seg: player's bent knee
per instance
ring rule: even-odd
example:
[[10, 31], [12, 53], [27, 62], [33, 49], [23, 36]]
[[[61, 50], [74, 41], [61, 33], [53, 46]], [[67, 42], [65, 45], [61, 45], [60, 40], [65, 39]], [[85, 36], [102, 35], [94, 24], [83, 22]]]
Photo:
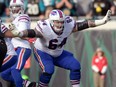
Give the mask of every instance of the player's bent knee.
[[45, 70], [46, 71], [42, 73], [53, 75], [52, 74], [54, 73], [54, 69], [50, 69], [48, 70], [49, 69]]
[[2, 71], [1, 76], [1, 78], [7, 81], [13, 82], [12, 81], [12, 79], [10, 77], [10, 73], [6, 72], [8, 73], [5, 72], [4, 74]]
[[73, 71], [77, 71], [81, 69], [80, 63], [77, 61], [73, 62], [70, 66], [71, 66], [71, 69], [69, 70]]
[[6, 80], [7, 76], [5, 73], [1, 73], [1, 78], [5, 80]]

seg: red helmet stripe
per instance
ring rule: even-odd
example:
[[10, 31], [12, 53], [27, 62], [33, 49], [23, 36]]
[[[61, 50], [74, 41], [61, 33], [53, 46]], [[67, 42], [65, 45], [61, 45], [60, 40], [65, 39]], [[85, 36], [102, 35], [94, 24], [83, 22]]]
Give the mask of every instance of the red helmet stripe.
[[13, 3], [16, 3], [16, 0], [13, 0]]
[[61, 11], [59, 9], [58, 11], [60, 18], [63, 18], [63, 15]]

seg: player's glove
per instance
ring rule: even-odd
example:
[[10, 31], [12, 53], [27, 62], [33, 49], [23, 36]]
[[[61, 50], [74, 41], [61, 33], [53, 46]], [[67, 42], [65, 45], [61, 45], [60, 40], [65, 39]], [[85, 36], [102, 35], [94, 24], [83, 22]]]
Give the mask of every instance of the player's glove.
[[11, 31], [15, 29], [16, 29], [15, 25], [11, 23], [10, 25], [9, 23], [9, 30], [11, 30]]
[[111, 14], [112, 14], [111, 10], [108, 10], [105, 17], [102, 19], [106, 22], [105, 23], [110, 20]]
[[97, 26], [102, 25], [106, 23], [110, 20], [110, 17], [112, 13], [111, 10], [108, 10], [104, 18], [100, 20], [95, 20], [95, 25]]
[[16, 29], [15, 25], [11, 23], [9, 26], [9, 30], [11, 31], [14, 36], [21, 37], [23, 36], [21, 32], [17, 29]]

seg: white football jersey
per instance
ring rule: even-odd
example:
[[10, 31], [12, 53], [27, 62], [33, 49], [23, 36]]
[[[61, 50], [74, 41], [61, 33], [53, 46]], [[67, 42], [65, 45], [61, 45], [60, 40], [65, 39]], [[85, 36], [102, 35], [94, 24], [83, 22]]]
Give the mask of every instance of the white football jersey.
[[[26, 14], [22, 14], [20, 15], [13, 20], [15, 21], [11, 22], [15, 25], [16, 29], [18, 29], [20, 31], [27, 30], [25, 29], [30, 29], [30, 19], [28, 15]], [[18, 47], [30, 48], [31, 50], [30, 44], [27, 40], [23, 40], [23, 39], [16, 37], [17, 38], [13, 38], [12, 41], [13, 44], [15, 48]]]
[[11, 38], [5, 38], [5, 40], [7, 47], [7, 55], [17, 55], [17, 53], [15, 52], [13, 44], [11, 42]]
[[36, 49], [43, 51], [49, 54], [54, 57], [57, 57], [61, 55], [64, 48], [65, 42], [66, 44], [67, 37], [71, 34], [73, 29], [74, 29], [76, 21], [75, 23], [75, 21], [72, 17], [68, 16], [65, 18], [65, 20], [63, 32], [61, 35], [57, 35], [52, 28], [50, 23], [49, 20], [39, 21], [37, 23], [36, 29], [40, 32], [42, 33], [43, 37], [44, 38], [37, 38], [37, 40], [36, 40], [34, 45]]

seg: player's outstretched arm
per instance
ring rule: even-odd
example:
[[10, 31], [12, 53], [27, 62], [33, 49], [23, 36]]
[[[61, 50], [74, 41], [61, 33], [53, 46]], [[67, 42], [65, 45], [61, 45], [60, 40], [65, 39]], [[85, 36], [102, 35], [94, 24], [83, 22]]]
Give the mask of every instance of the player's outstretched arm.
[[4, 33], [4, 37], [11, 38], [15, 37], [19, 37], [23, 39], [25, 39], [27, 37], [31, 38], [38, 37], [42, 37], [41, 33], [39, 32], [36, 33], [36, 30], [32, 29], [29, 30], [19, 31], [16, 29], [12, 29], [14, 30], [8, 30]]
[[[42, 37], [42, 34], [35, 29], [28, 29], [23, 31], [19, 31], [16, 29], [12, 30], [7, 32], [10, 33], [10, 36], [5, 36], [8, 37], [18, 37], [23, 38], [27, 37], [31, 38], [38, 37]], [[8, 34], [7, 33], [7, 35], [8, 35]]]
[[111, 10], [108, 10], [104, 18], [97, 20], [87, 20], [80, 22], [77, 21], [76, 23], [76, 27], [74, 28], [73, 32], [84, 30], [91, 27], [94, 27], [102, 25], [106, 23], [110, 20], [110, 17], [112, 13]]
[[19, 37], [20, 33], [15, 27], [13, 24], [10, 24], [9, 26], [9, 30], [7, 27], [7, 29], [4, 33], [4, 37], [11, 38], [15, 37]]
[[110, 17], [112, 13], [111, 10], [108, 10], [104, 18], [103, 19], [95, 20], [91, 21], [93, 20], [89, 20], [88, 23], [89, 27], [94, 27], [102, 25], [106, 23], [110, 20]]
[[27, 37], [31, 38], [38, 37], [43, 37], [41, 33], [35, 29], [29, 29], [19, 32], [19, 35], [17, 36], [22, 37]]
[[7, 33], [10, 33], [9, 34], [11, 36], [6, 36], [9, 37], [18, 37], [23, 38], [27, 37], [31, 38], [38, 37], [42, 37], [42, 34], [38, 31], [35, 29], [29, 29], [22, 31], [20, 31], [17, 29], [16, 28], [14, 25], [15, 24], [10, 24], [9, 27], [10, 31], [9, 29], [8, 32], [6, 32], [6, 35], [4, 36], [8, 35]]
[[18, 36], [19, 32], [20, 31], [11, 32], [13, 31], [8, 30], [4, 33], [4, 37], [11, 38], [15, 37], [19, 37], [19, 34]]

